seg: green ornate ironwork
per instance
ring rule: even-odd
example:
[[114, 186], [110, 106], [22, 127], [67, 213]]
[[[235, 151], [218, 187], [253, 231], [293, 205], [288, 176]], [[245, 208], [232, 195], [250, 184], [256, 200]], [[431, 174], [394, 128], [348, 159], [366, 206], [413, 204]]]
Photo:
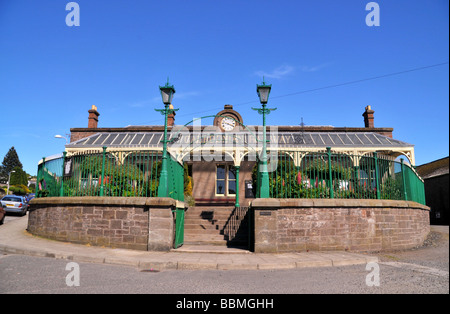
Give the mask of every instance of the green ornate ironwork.
[[161, 172], [158, 193], [158, 197], [167, 197], [169, 193], [168, 185], [167, 158], [168, 160], [167, 145], [168, 142], [167, 137], [167, 131], [168, 115], [180, 109], [176, 109], [170, 108], [173, 95], [175, 92], [173, 85], [169, 85], [169, 78], [165, 86], [159, 86], [165, 107], [164, 109], [155, 109], [155, 111], [160, 112], [165, 117], [164, 124], [164, 129], [163, 146], [162, 167]]
[[266, 85], [263, 77], [263, 81], [261, 85], [257, 85], [257, 92], [261, 103], [263, 108], [250, 108], [256, 111], [263, 116], [263, 146], [261, 154], [260, 163], [261, 168], [260, 175], [260, 182], [258, 194], [260, 198], [269, 198], [269, 180], [267, 162], [267, 145], [266, 122], [266, 115], [270, 114], [270, 112], [275, 110], [278, 108], [266, 108], [266, 103], [267, 103], [271, 88], [271, 85]]

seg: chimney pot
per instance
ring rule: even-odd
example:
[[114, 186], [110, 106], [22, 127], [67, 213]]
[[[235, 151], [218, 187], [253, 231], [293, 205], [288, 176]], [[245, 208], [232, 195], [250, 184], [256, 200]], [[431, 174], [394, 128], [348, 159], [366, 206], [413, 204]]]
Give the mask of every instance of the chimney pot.
[[98, 124], [98, 118], [100, 114], [99, 113], [97, 110], [97, 107], [94, 105], [93, 104], [90, 110], [88, 110], [89, 114], [88, 121], [88, 128], [97, 128]]
[[[168, 120], [167, 125], [169, 126], [173, 126], [174, 124], [176, 112], [174, 111], [168, 115]], [[169, 107], [169, 109], [173, 109], [174, 108], [172, 104], [170, 104]]]
[[366, 128], [374, 128], [374, 110], [372, 110], [370, 105], [369, 105], [365, 107], [365, 111], [362, 115], [364, 118], [364, 123]]

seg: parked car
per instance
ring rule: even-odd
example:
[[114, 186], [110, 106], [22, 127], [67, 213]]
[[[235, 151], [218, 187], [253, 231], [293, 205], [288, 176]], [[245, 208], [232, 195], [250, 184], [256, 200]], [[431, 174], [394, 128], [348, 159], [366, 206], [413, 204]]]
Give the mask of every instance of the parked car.
[[35, 193], [31, 193], [26, 196], [27, 198], [27, 202], [31, 201], [35, 196]]
[[18, 213], [22, 215], [22, 216], [25, 215], [28, 209], [28, 204], [25, 199], [24, 197], [15, 195], [6, 195], [0, 200], [3, 209], [8, 213]]
[[4, 207], [0, 207], [0, 224], [1, 226], [4, 222], [5, 217], [6, 213], [6, 211], [2, 208]]

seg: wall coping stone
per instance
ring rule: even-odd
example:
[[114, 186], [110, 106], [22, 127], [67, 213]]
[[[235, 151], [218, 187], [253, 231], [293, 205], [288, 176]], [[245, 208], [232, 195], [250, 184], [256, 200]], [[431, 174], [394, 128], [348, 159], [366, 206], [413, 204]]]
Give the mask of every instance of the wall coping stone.
[[313, 207], [333, 207], [373, 208], [412, 208], [431, 211], [429, 207], [413, 201], [395, 200], [362, 199], [290, 199], [260, 198], [259, 199], [255, 199], [251, 202], [251, 206], [256, 209], [265, 209], [270, 208], [274, 209], [283, 208], [289, 208], [296, 207], [294, 208]]
[[85, 196], [83, 197], [57, 197], [35, 198], [30, 201], [29, 205], [98, 205], [121, 206], [125, 205], [132, 206], [166, 207], [177, 207], [186, 208], [186, 204], [168, 197], [148, 197], [150, 198], [142, 197], [105, 197]]

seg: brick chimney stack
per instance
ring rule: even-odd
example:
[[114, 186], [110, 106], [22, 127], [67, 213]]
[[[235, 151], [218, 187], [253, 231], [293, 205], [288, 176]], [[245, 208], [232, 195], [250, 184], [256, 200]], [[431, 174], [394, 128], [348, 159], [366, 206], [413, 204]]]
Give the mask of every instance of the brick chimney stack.
[[362, 115], [364, 118], [364, 123], [366, 128], [374, 128], [374, 110], [372, 110], [370, 105], [365, 107], [365, 111]]
[[[174, 111], [168, 115], [168, 121], [167, 125], [169, 126], [173, 126], [174, 124], [176, 112]], [[173, 109], [173, 105], [171, 103], [169, 106], [170, 109]]]
[[97, 128], [98, 124], [98, 118], [100, 114], [99, 113], [97, 110], [97, 107], [94, 105], [92, 105], [92, 107], [89, 111], [88, 109], [89, 114], [88, 121], [88, 128]]

